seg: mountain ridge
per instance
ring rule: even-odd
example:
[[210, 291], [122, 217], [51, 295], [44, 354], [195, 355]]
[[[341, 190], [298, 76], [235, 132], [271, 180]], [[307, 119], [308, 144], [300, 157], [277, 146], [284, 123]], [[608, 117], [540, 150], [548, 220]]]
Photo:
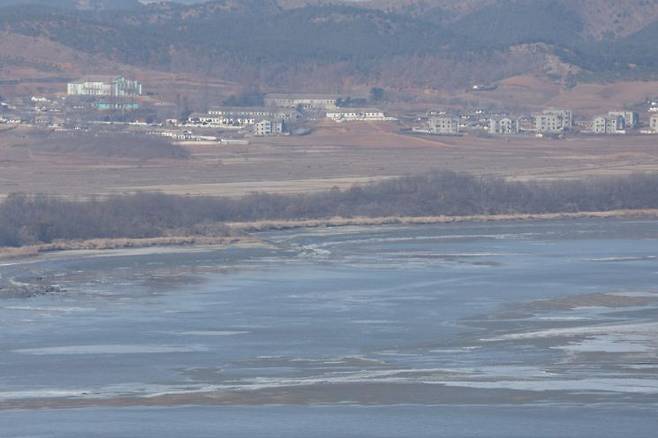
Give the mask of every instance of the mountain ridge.
[[[624, 13], [630, 28], [618, 21], [619, 32], [592, 31], [592, 23], [614, 20], [612, 15], [603, 20], [597, 17], [613, 6], [612, 0], [474, 0], [458, 3], [442, 0], [396, 2], [391, 0], [370, 0], [366, 3], [284, 0], [220, 0], [190, 5], [175, 3], [152, 3], [132, 9], [78, 8], [83, 4], [89, 6], [93, 0], [61, 0], [78, 5], [74, 8], [13, 6], [0, 8], [0, 31], [50, 41], [79, 52], [93, 55], [118, 63], [167, 72], [190, 72], [258, 86], [293, 89], [338, 89], [350, 85], [382, 86], [394, 89], [460, 87], [476, 82], [491, 82], [520, 74], [546, 75], [565, 84], [577, 77], [588, 80], [633, 77], [652, 77], [658, 73], [658, 50], [652, 42], [658, 38], [658, 5], [641, 0], [622, 0], [629, 9]], [[11, 48], [5, 48], [5, 59], [12, 59]], [[640, 11], [648, 11], [640, 21]], [[547, 68], [558, 63], [560, 68]]]

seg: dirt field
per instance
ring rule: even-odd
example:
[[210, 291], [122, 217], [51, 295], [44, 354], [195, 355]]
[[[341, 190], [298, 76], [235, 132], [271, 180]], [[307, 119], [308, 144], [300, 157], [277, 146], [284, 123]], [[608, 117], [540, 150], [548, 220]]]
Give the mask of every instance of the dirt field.
[[46, 193], [70, 197], [132, 192], [140, 190], [155, 190], [179, 194], [236, 196], [255, 191], [284, 192], [302, 192], [349, 186], [355, 183], [437, 169], [448, 169], [484, 175], [494, 174], [520, 180], [573, 178], [594, 175], [616, 175], [637, 172], [658, 172], [658, 136], [583, 137], [559, 140], [529, 138], [417, 137], [400, 134], [395, 124], [337, 124], [326, 123], [307, 136], [255, 139], [248, 145], [195, 144], [188, 146], [192, 153], [190, 160], [160, 160], [142, 161], [114, 158], [84, 158], [43, 153], [30, 144], [30, 139], [23, 130], [0, 131], [0, 196], [15, 192]]

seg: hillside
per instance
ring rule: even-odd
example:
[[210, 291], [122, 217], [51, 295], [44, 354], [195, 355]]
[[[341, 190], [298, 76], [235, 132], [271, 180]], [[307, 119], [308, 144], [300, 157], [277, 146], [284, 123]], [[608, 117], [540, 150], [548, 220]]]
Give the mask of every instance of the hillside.
[[[379, 85], [393, 89], [463, 87], [475, 82], [490, 82], [521, 74], [546, 75], [559, 82], [572, 81], [576, 73], [580, 80], [620, 78], [654, 78], [658, 72], [658, 48], [654, 43], [658, 38], [658, 4], [645, 0], [474, 0], [459, 2], [448, 0], [370, 0], [366, 2], [311, 0], [222, 0], [190, 5], [174, 3], [153, 3], [131, 8], [132, 0], [121, 1], [111, 11], [104, 7], [110, 0], [60, 0], [60, 7], [25, 5], [42, 0], [0, 0], [0, 4], [22, 4], [0, 8], [0, 32], [34, 38], [28, 52], [4, 44], [1, 53], [4, 69], [21, 66], [50, 75], [63, 71], [83, 70], [87, 66], [104, 64], [82, 62], [89, 56], [137, 68], [176, 73], [189, 73], [273, 89], [306, 89], [318, 91], [335, 91], [346, 87]], [[63, 69], [60, 62], [32, 62], [31, 51], [40, 52], [40, 43], [73, 51], [80, 59], [80, 67], [70, 55], [70, 65]]]
[[36, 5], [66, 9], [89, 10], [115, 10], [136, 9], [143, 5], [137, 0], [0, 0], [0, 8], [11, 6], [23, 6]]
[[[584, 33], [591, 37], [600, 38], [611, 35], [618, 36], [626, 36], [635, 32], [658, 19], [658, 2], [647, 0], [571, 0], [562, 4], [575, 13], [582, 20]], [[364, 0], [357, 3], [360, 7], [363, 7], [409, 14], [419, 17], [439, 18], [445, 21], [455, 20], [490, 7], [507, 9], [513, 14], [518, 13], [514, 10], [515, 1], [510, 0]], [[307, 5], [328, 4], [355, 4], [355, 0], [280, 0], [280, 4], [286, 7], [299, 7]], [[527, 2], [529, 4], [542, 2], [536, 0]], [[552, 2], [557, 5], [561, 2]]]

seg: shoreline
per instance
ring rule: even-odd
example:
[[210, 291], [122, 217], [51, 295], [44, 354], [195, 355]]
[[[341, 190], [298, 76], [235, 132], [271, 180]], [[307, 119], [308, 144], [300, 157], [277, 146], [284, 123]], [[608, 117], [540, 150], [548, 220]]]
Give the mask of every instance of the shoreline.
[[534, 221], [546, 221], [580, 219], [658, 219], [658, 209], [643, 209], [626, 210], [562, 213], [525, 213], [453, 216], [440, 215], [436, 216], [398, 216], [376, 217], [355, 217], [351, 218], [337, 217], [322, 219], [294, 220], [269, 220], [246, 222], [231, 222], [224, 224], [232, 230], [245, 233], [308, 228], [354, 226], [403, 225], [426, 225], [435, 224], [493, 222]]
[[636, 210], [621, 210], [563, 213], [532, 213], [450, 216], [443, 215], [435, 216], [397, 216], [375, 217], [336, 217], [320, 219], [288, 220], [269, 220], [245, 222], [230, 222], [225, 224], [232, 231], [244, 234], [233, 236], [202, 236], [190, 235], [147, 238], [103, 238], [84, 240], [59, 240], [52, 243], [13, 247], [0, 247], [0, 260], [33, 257], [48, 253], [75, 251], [105, 251], [125, 249], [137, 249], [161, 247], [200, 247], [204, 246], [227, 247], [245, 245], [254, 246], [263, 246], [269, 244], [249, 233], [309, 228], [359, 226], [408, 225], [420, 225], [462, 223], [473, 223], [527, 221], [545, 221], [587, 219], [658, 219], [658, 209], [638, 209]]
[[59, 240], [52, 243], [14, 247], [0, 247], [0, 260], [6, 260], [35, 257], [49, 253], [82, 251], [97, 252], [103, 252], [117, 250], [130, 250], [135, 249], [178, 247], [208, 247], [227, 248], [233, 246], [263, 246], [268, 244], [255, 237], [249, 235], [241, 236], [225, 236], [215, 237], [190, 235], [192, 236], [173, 236], [149, 238], [106, 238], [83, 240]]

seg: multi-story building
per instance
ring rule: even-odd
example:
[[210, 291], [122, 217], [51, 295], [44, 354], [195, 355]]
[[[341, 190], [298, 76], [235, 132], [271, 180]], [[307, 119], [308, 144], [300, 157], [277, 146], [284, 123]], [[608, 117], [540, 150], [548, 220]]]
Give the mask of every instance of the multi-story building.
[[460, 123], [458, 118], [456, 118], [445, 116], [441, 116], [439, 117], [430, 117], [428, 121], [428, 126], [430, 134], [445, 135], [455, 135], [459, 134], [460, 130]]
[[658, 114], [655, 114], [650, 117], [650, 130], [654, 133], [658, 134]]
[[513, 135], [519, 133], [519, 121], [508, 117], [503, 117], [501, 118], [491, 118], [489, 122], [489, 133], [493, 135]]
[[265, 96], [265, 105], [269, 107], [296, 108], [300, 108], [310, 110], [333, 110], [337, 108], [337, 102], [338, 98], [334, 96], [307, 94], [269, 94]]
[[611, 111], [607, 114], [609, 118], [621, 118], [623, 121], [623, 129], [636, 129], [639, 125], [639, 115], [637, 112], [629, 111]]
[[593, 120], [592, 125], [592, 132], [596, 134], [606, 134], [608, 131], [608, 118], [603, 116], [598, 116]]
[[129, 97], [140, 96], [142, 93], [142, 85], [137, 81], [127, 79], [122, 76], [90, 76], [67, 84], [67, 94], [70, 96], [87, 96], [110, 97]]
[[391, 120], [392, 118], [386, 116], [382, 111], [375, 109], [340, 109], [342, 110], [330, 111], [326, 114], [328, 118], [337, 122], [356, 121], [382, 121]]
[[607, 116], [600, 116], [594, 119], [592, 123], [592, 132], [596, 134], [622, 134], [626, 133], [625, 128], [625, 118], [621, 115], [610, 115], [611, 113]]
[[538, 133], [556, 134], [570, 130], [573, 126], [573, 116], [571, 110], [564, 110], [552, 109], [543, 111], [542, 113], [535, 116], [535, 128]]
[[270, 120], [262, 120], [254, 125], [254, 134], [257, 136], [266, 136], [281, 135], [284, 131], [284, 123], [279, 120], [274, 121]]

